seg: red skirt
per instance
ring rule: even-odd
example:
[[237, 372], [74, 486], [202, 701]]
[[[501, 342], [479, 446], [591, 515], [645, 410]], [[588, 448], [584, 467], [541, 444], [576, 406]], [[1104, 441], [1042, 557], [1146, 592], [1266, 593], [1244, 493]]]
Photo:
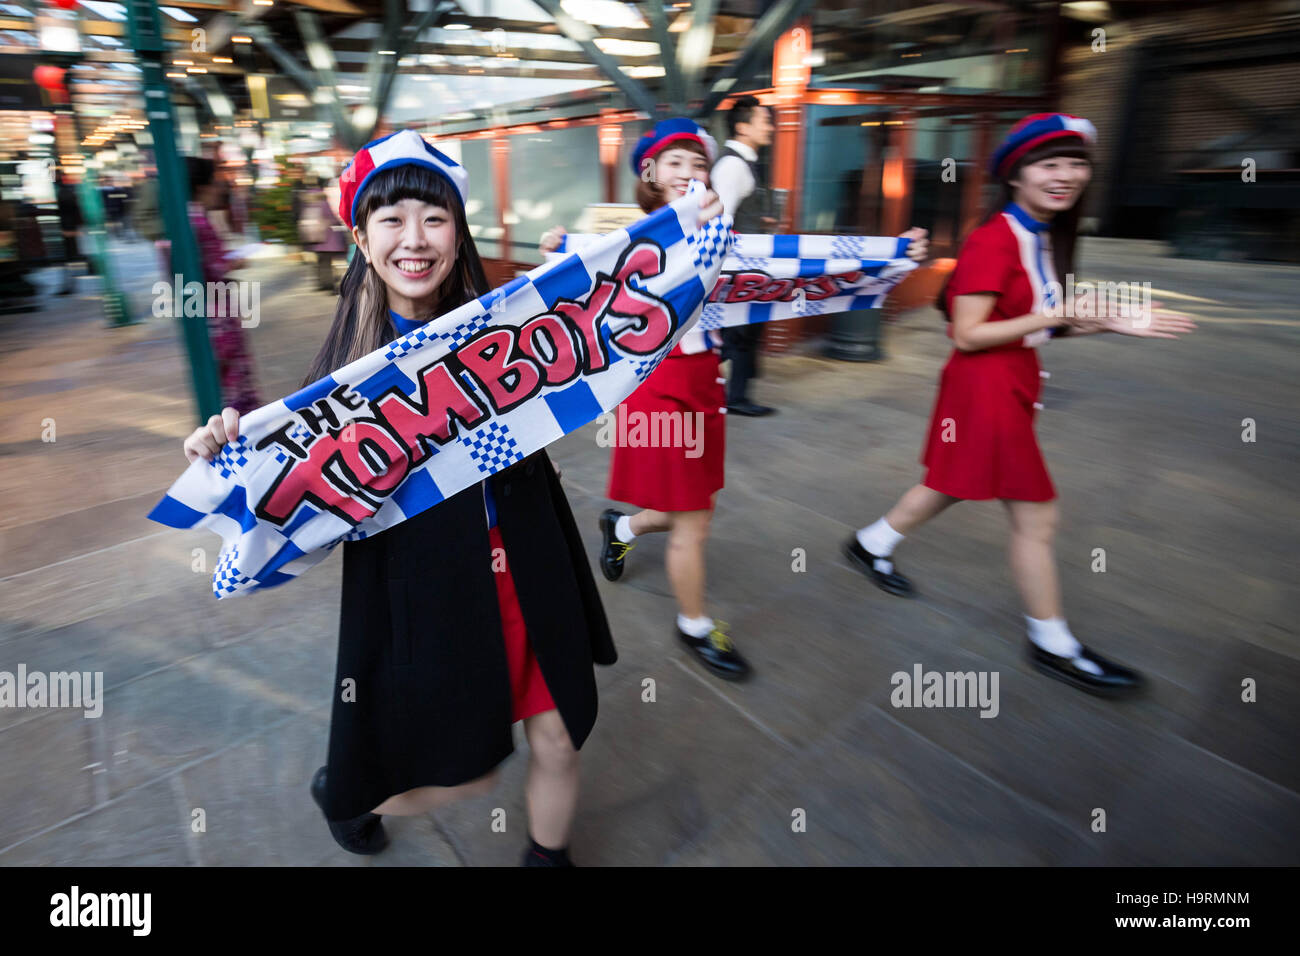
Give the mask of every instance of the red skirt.
[[607, 495], [610, 499], [657, 511], [678, 512], [710, 509], [712, 496], [724, 486], [726, 395], [716, 352], [710, 351], [687, 355], [675, 348], [618, 409]]
[[513, 722], [556, 708], [544, 680], [541, 670], [529, 641], [522, 611], [518, 603], [515, 586], [507, 564], [502, 570], [498, 570], [497, 558], [505, 554], [503, 542], [498, 528], [492, 527], [489, 532], [494, 564], [494, 573], [513, 698]]
[[1034, 433], [1035, 406], [1042, 386], [1036, 349], [1019, 348], [973, 352], [954, 351], [943, 371], [922, 461], [928, 470], [922, 484], [936, 491], [966, 500], [1002, 499], [1045, 502], [1057, 497]]

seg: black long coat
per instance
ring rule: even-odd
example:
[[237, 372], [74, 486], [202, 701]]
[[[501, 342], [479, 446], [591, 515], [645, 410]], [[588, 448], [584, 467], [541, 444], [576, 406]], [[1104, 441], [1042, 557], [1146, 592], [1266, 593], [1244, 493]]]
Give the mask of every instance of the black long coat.
[[[372, 537], [345, 544], [337, 671], [330, 731], [325, 809], [328, 820], [346, 820], [372, 810], [390, 796], [421, 786], [462, 784], [486, 774], [513, 752], [511, 691], [481, 485], [477, 484], [413, 518]], [[532, 646], [548, 688], [575, 747], [581, 747], [594, 725], [598, 706], [593, 664], [613, 665], [617, 656], [585, 552], [566, 498], [545, 452], [539, 452], [491, 477], [498, 524]], [[355, 680], [355, 701], [345, 701], [344, 681]]]

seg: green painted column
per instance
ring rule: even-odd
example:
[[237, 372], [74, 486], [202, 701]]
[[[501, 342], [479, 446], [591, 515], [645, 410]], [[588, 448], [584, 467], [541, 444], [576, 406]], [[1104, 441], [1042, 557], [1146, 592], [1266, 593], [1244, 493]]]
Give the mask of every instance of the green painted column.
[[[171, 283], [179, 282], [181, 299], [186, 282], [204, 282], [198, 246], [188, 216], [189, 185], [187, 172], [176, 147], [174, 110], [163, 64], [165, 48], [159, 10], [151, 0], [127, 0], [128, 32], [142, 72], [145, 110], [152, 138], [158, 177], [159, 206], [171, 245]], [[220, 384], [210, 342], [206, 317], [178, 315], [174, 318], [179, 324], [189, 360], [198, 416], [200, 423], [221, 410]]]

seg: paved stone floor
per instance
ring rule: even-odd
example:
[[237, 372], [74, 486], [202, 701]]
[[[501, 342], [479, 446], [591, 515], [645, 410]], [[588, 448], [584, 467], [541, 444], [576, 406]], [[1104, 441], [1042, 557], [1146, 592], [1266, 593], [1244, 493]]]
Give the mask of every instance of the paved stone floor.
[[[1006, 522], [995, 502], [959, 505], [903, 545], [897, 557], [922, 590], [911, 602], [877, 592], [839, 557], [840, 541], [879, 514], [920, 475], [917, 457], [947, 344], [937, 312], [917, 311], [889, 329], [885, 362], [858, 365], [821, 359], [815, 350], [769, 360], [756, 397], [781, 408], [777, 417], [728, 423], [728, 477], [710, 542], [709, 601], [756, 667], [756, 680], [736, 687], [711, 679], [675, 644], [661, 540], [644, 540], [619, 585], [599, 581], [621, 655], [617, 665], [599, 670], [601, 717], [582, 755], [584, 786], [572, 851], [579, 864], [1296, 864], [1300, 839], [1300, 643], [1295, 636], [1300, 268], [1171, 260], [1154, 244], [1091, 240], [1083, 244], [1084, 277], [1153, 282], [1158, 297], [1199, 317], [1199, 333], [1174, 343], [1101, 336], [1044, 347], [1050, 378], [1038, 431], [1064, 505], [1059, 551], [1069, 618], [1077, 635], [1150, 675], [1150, 694], [1129, 703], [1100, 701], [1039, 675], [1023, 663], [1020, 612], [1005, 564]], [[275, 593], [217, 603], [193, 562], [200, 547], [210, 568], [218, 538], [152, 525], [144, 515], [184, 467], [179, 441], [194, 425], [184, 357], [168, 320], [106, 329], [88, 277], [73, 297], [43, 297], [37, 310], [0, 319], [0, 671], [103, 671], [107, 694], [98, 720], [70, 710], [0, 709], [0, 865], [514, 865], [525, 841], [523, 736], [496, 792], [421, 818], [389, 819], [392, 848], [373, 860], [353, 857], [334, 846], [306, 788], [325, 755], [337, 616], [338, 558]], [[261, 324], [250, 332], [265, 399], [290, 391], [331, 321], [332, 299], [311, 290], [309, 265], [267, 257], [244, 276], [261, 282]], [[997, 672], [999, 714], [982, 720], [974, 709], [894, 709], [890, 676], [919, 664], [926, 670]], [[593, 556], [609, 458], [590, 425], [552, 448]], [[113, 253], [141, 314], [148, 317], [154, 262], [149, 246], [117, 242]], [[642, 702], [644, 679], [656, 680], [656, 702]], [[1257, 701], [1242, 702], [1243, 680], [1256, 682]], [[1095, 548], [1106, 550], [1106, 572], [1092, 571]], [[191, 832], [196, 808], [206, 813], [206, 832]], [[491, 828], [495, 809], [505, 810], [506, 833]], [[1255, 421], [1255, 442], [1243, 442], [1243, 419]], [[795, 549], [804, 549], [807, 570], [793, 571]], [[1105, 833], [1092, 830], [1096, 809], [1105, 810]], [[56, 441], [40, 440], [51, 418]]]

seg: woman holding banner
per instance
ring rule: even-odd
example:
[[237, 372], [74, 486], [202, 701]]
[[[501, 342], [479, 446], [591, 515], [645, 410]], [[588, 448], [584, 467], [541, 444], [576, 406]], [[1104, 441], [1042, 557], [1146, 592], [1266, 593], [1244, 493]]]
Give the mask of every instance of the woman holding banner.
[[[639, 535], [667, 531], [666, 570], [678, 607], [676, 631], [678, 637], [714, 675], [729, 680], [743, 680], [752, 670], [720, 623], [705, 611], [706, 550], [717, 493], [724, 485], [726, 390], [719, 369], [720, 335], [694, 326], [634, 393], [618, 408], [617, 435], [634, 436], [636, 422], [674, 422], [673, 435], [687, 436], [690, 423], [700, 422], [695, 442], [619, 441], [614, 444], [607, 497], [631, 503], [643, 510], [630, 515], [611, 508], [602, 513], [599, 524], [602, 536], [601, 569], [608, 581], [620, 580], [626, 557]], [[714, 139], [693, 120], [682, 117], [662, 120], [640, 138], [631, 157], [632, 169], [639, 176], [636, 199], [647, 214], [687, 193], [691, 179], [707, 184], [717, 153]], [[909, 258], [924, 259], [927, 247], [923, 230], [910, 230]], [[558, 249], [566, 231], [557, 225], [543, 236], [540, 247], [544, 254]], [[723, 208], [733, 213], [744, 196], [719, 193]]]
[[[350, 852], [373, 855], [387, 846], [381, 815], [421, 815], [460, 797], [485, 793], [496, 783], [497, 767], [513, 750], [512, 723], [522, 720], [530, 751], [526, 793], [530, 839], [523, 865], [570, 866], [567, 851], [579, 787], [578, 752], [594, 726], [598, 701], [592, 664], [613, 665], [617, 655], [571, 511], [547, 455], [540, 451], [383, 533], [345, 542], [337, 671], [326, 768], [319, 769], [310, 786], [337, 843]], [[367, 144], [341, 176], [339, 213], [359, 247], [343, 279], [333, 325], [303, 384], [310, 384], [488, 291], [483, 268], [465, 219], [469, 175], [459, 165], [408, 129]], [[210, 459], [238, 435], [239, 414], [228, 407], [185, 440], [186, 457]]]
[[1053, 543], [1058, 516], [1055, 492], [1032, 429], [1042, 380], [1036, 347], [1061, 336], [1108, 331], [1143, 337], [1174, 338], [1195, 328], [1186, 317], [1159, 311], [1136, 319], [1127, 312], [1083, 317], [1065, 305], [1057, 277], [1072, 274], [1081, 201], [1091, 175], [1090, 150], [1096, 132], [1088, 120], [1062, 114], [1035, 114], [1017, 123], [993, 155], [992, 172], [1002, 183], [1001, 205], [966, 241], [940, 300], [955, 348], [944, 369], [922, 461], [928, 470], [923, 481], [905, 493], [883, 517], [863, 528], [844, 544], [848, 557], [883, 590], [902, 597], [914, 594], [913, 585], [893, 566], [892, 555], [900, 540], [957, 501], [1001, 499], [1010, 520], [1010, 564], [1025, 608], [1031, 662], [1043, 672], [1092, 693], [1112, 696], [1137, 690], [1143, 681], [1139, 675], [1088, 650], [1070, 632], [1063, 614]]
[[[693, 327], [617, 411], [619, 435], [629, 435], [628, 422], [675, 422], [675, 435], [683, 436], [693, 427], [695, 440], [689, 448], [684, 440], [669, 448], [657, 441], [614, 443], [607, 497], [636, 505], [643, 510], [630, 515], [608, 508], [599, 521], [602, 536], [601, 571], [610, 582], [621, 578], [626, 557], [638, 535], [667, 531], [666, 570], [678, 607], [676, 634], [709, 671], [724, 679], [737, 680], [747, 677], [751, 669], [725, 632], [725, 625], [705, 613], [705, 554], [716, 495], [724, 483], [726, 381], [720, 376], [717, 333], [704, 331]], [[691, 179], [707, 184], [717, 150], [713, 138], [690, 118], [675, 118], [662, 121], [639, 139], [630, 161], [639, 179], [636, 194], [638, 205], [648, 214], [687, 193]], [[542, 237], [541, 250], [546, 253], [558, 248], [565, 229], [557, 226]]]

